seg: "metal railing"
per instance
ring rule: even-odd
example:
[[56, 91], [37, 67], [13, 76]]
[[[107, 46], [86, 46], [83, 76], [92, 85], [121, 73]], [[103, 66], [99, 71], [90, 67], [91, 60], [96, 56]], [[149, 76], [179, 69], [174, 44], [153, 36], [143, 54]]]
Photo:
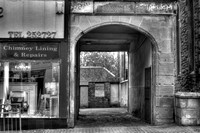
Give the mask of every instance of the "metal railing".
[[[2, 131], [6, 132], [6, 131], [10, 132], [11, 131], [17, 131], [21, 133], [22, 129], [21, 120], [21, 105], [19, 104], [0, 104], [0, 112], [1, 110], [0, 115], [0, 132]], [[6, 110], [7, 105], [8, 106], [11, 106], [11, 108], [13, 107], [17, 107], [17, 109], [15, 110]]]

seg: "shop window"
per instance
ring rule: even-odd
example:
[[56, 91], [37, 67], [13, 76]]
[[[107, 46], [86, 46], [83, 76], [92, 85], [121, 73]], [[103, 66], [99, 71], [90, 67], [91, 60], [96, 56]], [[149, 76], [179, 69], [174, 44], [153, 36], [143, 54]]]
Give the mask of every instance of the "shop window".
[[9, 61], [7, 62], [0, 62], [0, 104], [7, 105], [1, 107], [1, 118], [3, 113], [7, 117], [17, 117], [20, 115], [15, 112], [21, 111], [21, 117], [34, 118], [36, 117], [49, 118], [49, 117], [54, 118], [59, 117], [59, 86], [60, 66], [60, 62], [44, 61], [36, 61], [32, 62], [32, 61], [28, 62]]

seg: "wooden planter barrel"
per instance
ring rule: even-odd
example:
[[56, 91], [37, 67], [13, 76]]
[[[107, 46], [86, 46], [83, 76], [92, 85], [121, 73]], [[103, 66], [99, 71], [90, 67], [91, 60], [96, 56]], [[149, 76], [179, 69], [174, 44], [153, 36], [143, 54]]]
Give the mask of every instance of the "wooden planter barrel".
[[192, 125], [197, 126], [195, 125], [200, 125], [200, 93], [183, 92], [179, 92], [175, 94], [175, 119], [176, 123], [180, 125], [184, 125], [189, 126], [187, 125]]

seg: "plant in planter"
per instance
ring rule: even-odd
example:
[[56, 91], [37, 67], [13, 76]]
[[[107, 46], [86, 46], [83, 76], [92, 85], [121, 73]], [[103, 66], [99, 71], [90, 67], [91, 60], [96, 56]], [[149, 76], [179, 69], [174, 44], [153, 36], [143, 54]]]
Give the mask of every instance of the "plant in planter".
[[175, 121], [180, 125], [200, 125], [200, 89], [198, 85], [194, 83], [192, 75], [188, 75], [187, 84], [188, 85], [186, 88], [178, 90], [175, 95]]

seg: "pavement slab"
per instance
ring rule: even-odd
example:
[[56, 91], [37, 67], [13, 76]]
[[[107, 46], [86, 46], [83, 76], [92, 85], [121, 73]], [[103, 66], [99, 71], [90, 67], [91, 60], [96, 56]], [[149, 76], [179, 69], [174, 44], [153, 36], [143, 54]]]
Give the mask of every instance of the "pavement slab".
[[24, 130], [20, 132], [15, 131], [15, 132], [8, 131], [6, 132], [1, 132], [4, 133], [200, 133], [200, 126], [181, 126], [174, 124], [176, 123], [165, 125], [154, 126], [144, 122], [136, 117], [134, 117], [124, 109], [120, 108], [114, 108], [112, 109], [92, 109], [90, 110], [86, 109], [80, 110], [79, 117], [76, 125], [74, 128], [60, 129], [44, 129], [28, 130]]

